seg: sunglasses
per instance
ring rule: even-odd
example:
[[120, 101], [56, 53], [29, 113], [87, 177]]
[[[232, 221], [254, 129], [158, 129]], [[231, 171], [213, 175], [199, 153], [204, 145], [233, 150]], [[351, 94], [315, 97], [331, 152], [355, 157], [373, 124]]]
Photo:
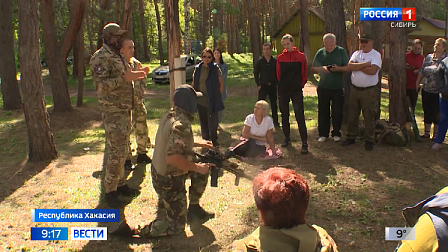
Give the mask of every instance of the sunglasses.
[[212, 59], [212, 57], [210, 56], [200, 56], [203, 58]]
[[371, 40], [360, 40], [361, 43], [367, 43]]

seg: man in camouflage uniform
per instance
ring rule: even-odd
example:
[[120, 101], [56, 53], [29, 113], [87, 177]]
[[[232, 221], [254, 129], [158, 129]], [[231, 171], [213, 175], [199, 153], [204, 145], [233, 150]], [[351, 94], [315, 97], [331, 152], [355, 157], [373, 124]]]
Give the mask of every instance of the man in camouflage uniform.
[[[135, 133], [137, 145], [137, 163], [151, 163], [151, 158], [147, 156], [147, 148], [151, 145], [150, 139], [148, 135], [148, 128], [146, 119], [147, 117], [147, 112], [144, 103], [144, 92], [146, 88], [146, 78], [142, 79], [134, 82], [134, 95], [133, 100], [134, 104], [133, 109], [131, 114], [132, 122], [132, 127]], [[131, 69], [136, 71], [142, 70], [149, 73], [149, 67], [142, 68], [141, 62], [134, 58], [134, 42], [129, 39], [125, 39], [122, 46], [121, 51], [126, 60], [129, 64]], [[124, 166], [126, 170], [131, 170], [133, 166], [131, 160], [132, 153], [131, 149], [131, 145], [129, 143], [129, 153], [126, 161]]]
[[[153, 186], [158, 195], [158, 206], [156, 219], [142, 229], [138, 228], [132, 231], [124, 221], [111, 229], [111, 234], [126, 235], [138, 234], [144, 237], [159, 237], [180, 234], [184, 232], [187, 216], [189, 221], [193, 221], [212, 217], [214, 215], [204, 210], [198, 203], [205, 189], [208, 179], [210, 163], [194, 163], [192, 148], [195, 146], [213, 149], [213, 144], [209, 141], [194, 142], [193, 133], [191, 126], [191, 122], [197, 110], [197, 95], [201, 96], [201, 94], [196, 92], [190, 85], [183, 85], [174, 91], [173, 100], [174, 106], [160, 121], [158, 130], [156, 136], [151, 173]], [[191, 179], [191, 185], [189, 189], [189, 198], [190, 204], [187, 212], [187, 206], [185, 182], [188, 177]]]
[[143, 71], [132, 71], [119, 52], [122, 45], [123, 37], [128, 32], [125, 30], [121, 30], [120, 26], [114, 23], [109, 23], [103, 29], [103, 36], [104, 42], [103, 46], [92, 55], [90, 62], [90, 67], [93, 81], [95, 85], [98, 96], [98, 102], [101, 109], [106, 139], [103, 163], [103, 167], [105, 174], [103, 182], [105, 190], [105, 195], [106, 203], [111, 207], [119, 207], [124, 204], [118, 198], [119, 195], [132, 196], [139, 192], [137, 189], [131, 189], [125, 184], [125, 180], [123, 166], [128, 153], [128, 147], [131, 124], [130, 121], [130, 111], [133, 105], [133, 82], [145, 77], [147, 73]]

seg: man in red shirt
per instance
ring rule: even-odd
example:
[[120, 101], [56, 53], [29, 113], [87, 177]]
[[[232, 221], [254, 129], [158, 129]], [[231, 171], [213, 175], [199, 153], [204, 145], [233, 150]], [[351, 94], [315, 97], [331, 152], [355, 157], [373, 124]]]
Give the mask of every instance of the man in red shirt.
[[289, 102], [292, 100], [295, 116], [297, 121], [302, 142], [302, 146], [301, 153], [304, 154], [308, 153], [307, 135], [307, 131], [304, 114], [303, 95], [302, 88], [306, 85], [308, 73], [307, 61], [305, 56], [302, 52], [298, 51], [293, 42], [293, 37], [289, 34], [285, 34], [282, 38], [283, 51], [277, 58], [276, 72], [278, 81], [278, 88], [279, 106], [282, 117], [282, 128], [285, 136], [285, 140], [282, 144], [283, 148], [291, 144], [289, 116]]
[[405, 57], [406, 61], [406, 76], [407, 80], [406, 89], [406, 94], [410, 99], [411, 104], [413, 111], [415, 111], [418, 95], [418, 85], [417, 87], [416, 82], [418, 75], [420, 69], [421, 69], [424, 58], [421, 52], [423, 46], [423, 42], [419, 39], [415, 39], [413, 42], [413, 46], [411, 51], [407, 52]]

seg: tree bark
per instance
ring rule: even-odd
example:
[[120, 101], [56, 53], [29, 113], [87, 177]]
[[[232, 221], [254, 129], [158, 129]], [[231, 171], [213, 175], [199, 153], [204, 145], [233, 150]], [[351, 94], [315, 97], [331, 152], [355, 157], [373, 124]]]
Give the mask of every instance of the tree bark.
[[139, 1], [140, 21], [141, 25], [143, 40], [143, 57], [145, 61], [149, 61], [150, 60], [149, 51], [148, 38], [146, 26], [145, 17], [144, 13], [145, 13], [143, 2], [143, 0], [139, 0]]
[[49, 116], [46, 110], [43, 87], [40, 64], [39, 51], [40, 46], [39, 41], [40, 37], [39, 30], [38, 0], [22, 0], [18, 1], [19, 9], [19, 60], [21, 63], [21, 86], [24, 99], [23, 107], [26, 121], [29, 144], [29, 153], [28, 162], [35, 162], [56, 159], [57, 153], [54, 142], [54, 138], [50, 128]]
[[124, 0], [124, 4], [123, 19], [121, 26], [121, 28], [129, 31], [130, 33], [131, 31], [131, 26], [132, 18], [131, 20], [132, 14], [132, 0]]
[[185, 19], [184, 32], [185, 33], [184, 38], [184, 52], [185, 54], [189, 54], [190, 52], [190, 11], [190, 4], [191, 0], [184, 0], [184, 15]]
[[[390, 39], [389, 43], [390, 47], [390, 54], [389, 87], [389, 118], [390, 122], [395, 122], [402, 126], [403, 126], [406, 120], [405, 104], [406, 90], [406, 79], [405, 58], [407, 38], [407, 28], [395, 28], [390, 34]], [[396, 8], [404, 6], [403, 0], [391, 0], [392, 7]]]
[[85, 9], [86, 0], [76, 0], [73, 9], [68, 26], [62, 40], [59, 44], [57, 40], [56, 30], [54, 25], [53, 0], [41, 0], [42, 22], [44, 36], [43, 39], [45, 45], [47, 62], [50, 72], [50, 79], [53, 96], [54, 108], [53, 112], [64, 112], [72, 110], [68, 89], [67, 78], [66, 59], [73, 46], [77, 34], [81, 28]]
[[255, 8], [254, 10], [253, 0], [247, 0], [246, 2], [247, 6], [249, 21], [248, 19], [249, 25], [250, 40], [251, 46], [251, 50], [253, 54], [253, 66], [255, 66], [255, 64], [260, 57], [261, 53], [261, 48], [260, 29], [258, 21], [258, 20], [255, 14]]
[[91, 26], [92, 13], [92, 9], [89, 9], [89, 11], [85, 18], [85, 22], [87, 34], [89, 42], [89, 48], [90, 50], [89, 55], [93, 54], [95, 50], [93, 42], [92, 25]]
[[41, 4], [43, 35], [43, 40], [45, 47], [46, 60], [50, 73], [50, 80], [53, 96], [54, 112], [61, 112], [70, 111], [72, 108], [69, 95], [67, 83], [66, 60], [61, 57], [60, 50], [57, 40], [56, 30], [54, 25], [53, 4], [53, 0], [41, 0]]
[[202, 0], [201, 17], [201, 40], [203, 43], [203, 49], [204, 47], [205, 49], [208, 36], [207, 38], [207, 25], [210, 17], [211, 16], [206, 14], [208, 14], [208, 10], [207, 6], [208, 6], [207, 0]]
[[[103, 43], [102, 34], [103, 28], [105, 24], [106, 11], [108, 10], [109, 6], [111, 0], [101, 0], [101, 2], [99, 10], [99, 21], [98, 26], [97, 49], [101, 48]], [[120, 18], [116, 21], [119, 22]]]
[[165, 5], [166, 11], [168, 18], [168, 29], [167, 31], [169, 35], [168, 48], [168, 58], [170, 73], [170, 100], [172, 101], [174, 90], [175, 85], [174, 80], [174, 72], [171, 72], [174, 67], [174, 58], [180, 57], [180, 36], [179, 13], [179, 0], [165, 0]]
[[[328, 0], [323, 2], [324, 13], [325, 17], [325, 33], [331, 33], [335, 34], [336, 38], [336, 44], [342, 47], [349, 53], [347, 42], [344, 8], [343, 4], [343, 0]], [[349, 104], [348, 101], [351, 82], [349, 73], [344, 73], [344, 99], [343, 118], [343, 122], [346, 123], [348, 119]]]
[[75, 61], [74, 64], [74, 69], [77, 69], [78, 90], [77, 97], [77, 105], [75, 106], [79, 107], [82, 106], [83, 102], [84, 76], [84, 42], [83, 29], [81, 28], [77, 36], [76, 43], [75, 41], [76, 46], [76, 50], [74, 50], [74, 55], [77, 59], [75, 67]]
[[[382, 56], [383, 46], [383, 42], [385, 34], [384, 29], [384, 22], [382, 21], [376, 21], [374, 22], [370, 22], [371, 24], [371, 30], [370, 32], [375, 39], [374, 42], [373, 49], [377, 50]], [[380, 119], [381, 109], [381, 98], [382, 82], [381, 84], [382, 76], [382, 67], [378, 72], [378, 82], [376, 88], [377, 86], [378, 94], [378, 101], [375, 108], [375, 121], [379, 120]], [[371, 0], [371, 7], [384, 7], [385, 5], [385, 1], [383, 0]], [[406, 47], [406, 41], [405, 43], [405, 49]]]
[[2, 93], [3, 105], [3, 110], [11, 110], [20, 109], [22, 105], [21, 97], [18, 84], [16, 77], [16, 69], [14, 44], [13, 15], [13, 0], [2, 0], [0, 3], [0, 58], [2, 62], [2, 67], [0, 67], [1, 89]]
[[309, 32], [308, 23], [308, 13], [309, 11], [308, 0], [300, 0], [300, 9], [301, 29], [301, 35], [303, 43], [304, 53], [307, 59], [307, 63], [309, 67], [311, 65], [310, 46]]
[[116, 17], [117, 23], [122, 23], [121, 14], [121, 2], [120, 0], [116, 0]]
[[157, 23], [158, 37], [158, 43], [159, 61], [160, 65], [164, 64], [163, 63], [163, 53], [162, 34], [161, 21], [160, 14], [158, 4], [158, 0], [153, 0], [155, 9]]

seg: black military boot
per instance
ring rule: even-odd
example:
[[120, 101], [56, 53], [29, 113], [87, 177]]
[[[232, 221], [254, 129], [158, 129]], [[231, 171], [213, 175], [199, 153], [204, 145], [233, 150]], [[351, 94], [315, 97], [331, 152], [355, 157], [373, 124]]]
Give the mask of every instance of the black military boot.
[[134, 169], [134, 166], [131, 160], [126, 160], [124, 165], [124, 169], [130, 171]]
[[148, 156], [146, 155], [148, 154], [138, 154], [137, 159], [137, 163], [151, 163], [152, 161], [150, 157]]
[[214, 218], [215, 214], [211, 212], [209, 212], [205, 210], [198, 204], [190, 204], [188, 211], [187, 218], [188, 222], [192, 222], [197, 221], [204, 220], [204, 221], [209, 219]]
[[114, 192], [106, 193], [105, 194], [105, 200], [107, 205], [112, 208], [120, 208], [122, 205], [123, 207], [123, 202], [118, 198], [119, 194], [118, 191], [112, 191]]
[[128, 196], [135, 196], [140, 194], [140, 190], [139, 189], [135, 189], [131, 188], [127, 185], [122, 186], [118, 187], [117, 186], [117, 191], [119, 195]]

